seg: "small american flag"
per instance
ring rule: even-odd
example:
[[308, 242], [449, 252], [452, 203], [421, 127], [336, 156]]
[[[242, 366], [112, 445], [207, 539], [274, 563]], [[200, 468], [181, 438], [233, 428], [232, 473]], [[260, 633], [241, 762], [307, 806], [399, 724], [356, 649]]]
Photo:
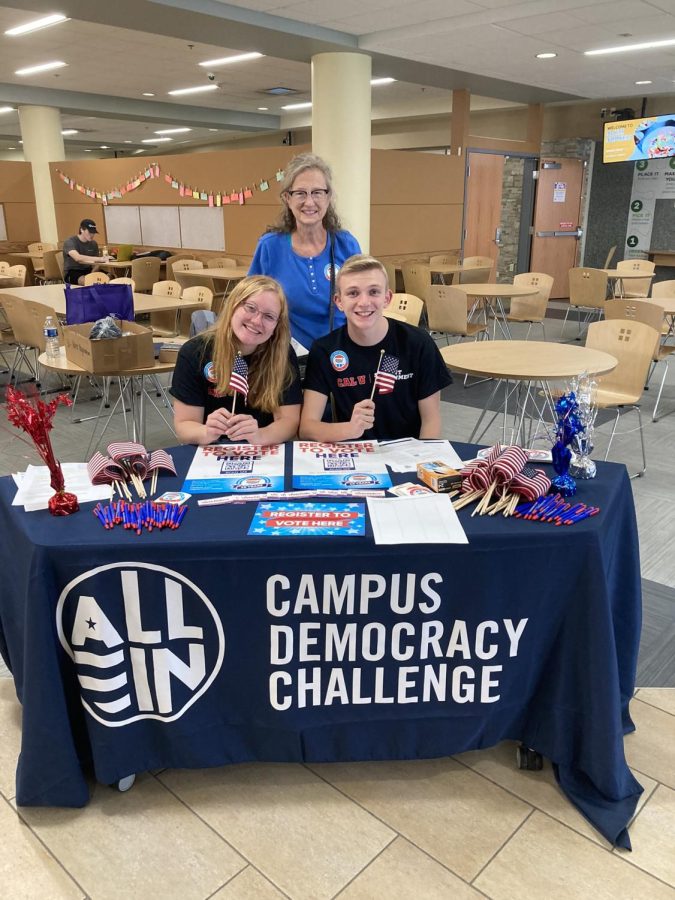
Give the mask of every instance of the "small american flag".
[[172, 456], [162, 449], [159, 449], [152, 452], [149, 459], [148, 469], [149, 473], [155, 469], [163, 469], [176, 474], [175, 467]]
[[243, 395], [245, 400], [247, 397], [249, 388], [248, 381], [248, 365], [246, 361], [241, 355], [237, 355], [234, 364], [230, 380], [229, 386], [232, 391]]
[[498, 480], [500, 484], [507, 484], [513, 480], [523, 469], [528, 459], [527, 454], [523, 449], [517, 446], [510, 446], [503, 449], [499, 456], [493, 461], [491, 469], [493, 478]]
[[509, 485], [509, 489], [520, 494], [524, 500], [532, 501], [548, 493], [551, 486], [551, 480], [542, 469], [536, 469], [532, 466], [526, 465], [519, 474], [514, 477]]
[[385, 354], [382, 359], [379, 369], [375, 374], [375, 385], [377, 386], [378, 394], [385, 394], [393, 392], [396, 382], [396, 378], [399, 365], [399, 361], [397, 357]]
[[123, 458], [145, 457], [147, 452], [144, 446], [138, 443], [128, 441], [126, 442], [114, 442], [108, 445], [108, 453], [115, 461]]

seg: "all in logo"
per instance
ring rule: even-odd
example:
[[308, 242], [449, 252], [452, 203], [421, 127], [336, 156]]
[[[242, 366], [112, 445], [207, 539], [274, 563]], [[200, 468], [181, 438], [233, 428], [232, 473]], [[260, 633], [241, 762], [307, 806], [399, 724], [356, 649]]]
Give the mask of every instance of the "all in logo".
[[56, 623], [60, 642], [75, 664], [84, 707], [98, 722], [116, 728], [143, 719], [175, 721], [207, 691], [221, 668], [224, 654], [224, 635], [221, 621], [211, 601], [196, 585], [179, 573], [159, 565], [134, 562], [119, 562], [92, 569], [72, 580], [61, 593], [56, 609]]
[[340, 372], [344, 371], [349, 365], [348, 355], [343, 350], [335, 350], [330, 356], [330, 361], [332, 366], [335, 371]]
[[217, 383], [217, 378], [215, 374], [214, 367], [214, 363], [211, 361], [204, 366], [203, 371], [204, 376], [209, 382], [213, 383]]

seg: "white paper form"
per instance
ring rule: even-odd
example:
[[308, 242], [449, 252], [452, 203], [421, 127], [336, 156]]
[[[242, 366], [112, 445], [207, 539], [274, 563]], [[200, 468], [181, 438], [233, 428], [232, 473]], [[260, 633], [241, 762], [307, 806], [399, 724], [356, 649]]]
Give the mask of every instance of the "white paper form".
[[405, 438], [399, 440], [379, 443], [379, 455], [390, 468], [394, 472], [416, 471], [417, 463], [435, 460], [440, 460], [448, 465], [457, 469], [462, 468], [462, 461], [448, 440], [442, 440], [422, 441], [414, 438]]
[[465, 544], [469, 542], [448, 496], [443, 494], [425, 494], [417, 496], [377, 499], [369, 497], [367, 501], [370, 519], [376, 544], [439, 543], [452, 543]]

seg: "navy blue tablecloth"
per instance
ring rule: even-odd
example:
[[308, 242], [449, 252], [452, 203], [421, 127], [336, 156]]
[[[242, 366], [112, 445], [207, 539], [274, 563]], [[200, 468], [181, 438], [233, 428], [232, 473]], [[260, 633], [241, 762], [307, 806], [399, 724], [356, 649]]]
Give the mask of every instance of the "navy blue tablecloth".
[[[247, 537], [255, 503], [198, 508], [194, 497], [180, 530], [135, 534], [118, 528], [105, 532], [86, 504], [78, 514], [61, 519], [11, 506], [15, 486], [8, 477], [0, 480], [1, 559], [0, 600], [0, 651], [12, 672], [23, 709], [22, 748], [17, 770], [17, 804], [81, 806], [89, 800], [85, 773], [91, 766], [98, 780], [109, 784], [131, 773], [165, 767], [203, 767], [253, 760], [296, 761], [371, 760], [446, 756], [516, 738], [550, 759], [565, 794], [612, 843], [630, 847], [626, 829], [642, 789], [626, 765], [622, 737], [633, 728], [628, 708], [633, 691], [641, 622], [641, 594], [637, 529], [629, 481], [624, 466], [599, 463], [597, 479], [579, 484], [578, 499], [601, 507], [601, 513], [570, 528], [459, 513], [470, 544], [375, 546], [370, 532], [364, 537]], [[179, 489], [195, 448], [172, 449], [180, 477], [161, 477], [160, 489]]]

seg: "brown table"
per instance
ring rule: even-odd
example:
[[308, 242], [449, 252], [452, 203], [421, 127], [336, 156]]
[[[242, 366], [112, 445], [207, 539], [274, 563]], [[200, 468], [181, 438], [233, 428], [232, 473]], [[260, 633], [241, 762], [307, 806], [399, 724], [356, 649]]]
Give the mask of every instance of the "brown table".
[[624, 282], [633, 280], [646, 279], [653, 280], [653, 273], [634, 271], [625, 271], [614, 268], [615, 269], [602, 269], [607, 275], [609, 280], [612, 281], [612, 292], [614, 297], [623, 298], [625, 289]]
[[[606, 353], [585, 347], [548, 342], [513, 341], [479, 341], [456, 344], [441, 348], [440, 352], [448, 368], [455, 372], [497, 379], [494, 388], [469, 438], [469, 442], [473, 441], [493, 399], [502, 384], [505, 388], [503, 406], [503, 442], [507, 443], [506, 437], [509, 399], [515, 395], [515, 406], [510, 443], [523, 443], [525, 418], [529, 418], [528, 443], [536, 439], [539, 425], [545, 425], [544, 414], [548, 411], [553, 418], [553, 401], [549, 385], [551, 381], [568, 380], [585, 372], [591, 375], [601, 375], [612, 371], [617, 365], [616, 358]], [[542, 406], [537, 406], [537, 392], [542, 389], [545, 401]], [[498, 414], [498, 410], [483, 431], [481, 437]], [[537, 429], [532, 435], [532, 424], [537, 421]]]
[[[46, 285], [7, 289], [6, 292], [23, 299], [35, 301], [52, 307], [58, 316], [65, 317], [66, 312], [65, 291], [63, 284], [50, 284]], [[184, 309], [197, 309], [203, 305], [198, 302], [164, 296], [139, 293], [133, 293], [135, 315], [138, 315], [161, 311], [173, 311], [177, 313]], [[0, 291], [2, 286], [0, 281]]]
[[516, 285], [512, 283], [494, 283], [461, 284], [457, 286], [469, 297], [475, 299], [477, 305], [482, 302], [487, 324], [487, 313], [491, 312], [494, 317], [495, 325], [498, 323], [504, 337], [511, 339], [511, 335], [503, 304], [503, 300], [524, 296], [530, 296], [538, 293], [539, 289], [529, 285]]

